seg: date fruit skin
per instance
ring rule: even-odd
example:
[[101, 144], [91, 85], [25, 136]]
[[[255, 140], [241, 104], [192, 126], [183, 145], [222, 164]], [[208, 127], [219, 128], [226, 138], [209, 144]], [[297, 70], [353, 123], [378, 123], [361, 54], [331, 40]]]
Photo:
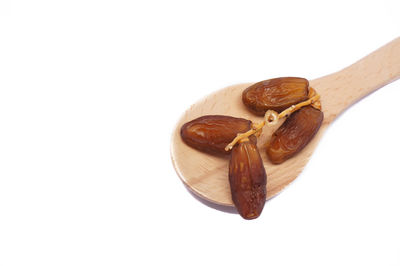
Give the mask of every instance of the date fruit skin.
[[286, 120], [273, 134], [267, 148], [267, 154], [271, 162], [275, 164], [280, 164], [292, 157], [303, 149], [311, 140], [318, 131], [323, 121], [323, 112], [311, 106], [307, 106], [298, 110], [289, 116]]
[[256, 144], [250, 141], [245, 141], [235, 145], [232, 150], [229, 167], [229, 179], [232, 197], [232, 200], [241, 216], [245, 219], [255, 219], [261, 214], [266, 200], [266, 187], [267, 177], [263, 163]]
[[[219, 155], [227, 155], [232, 151], [225, 151], [225, 147], [236, 137], [238, 133], [243, 133], [251, 129], [252, 122], [246, 119], [220, 115], [207, 115], [195, 119], [185, 124], [181, 127], [181, 138], [187, 145], [204, 152]], [[256, 138], [252, 136], [251, 140], [256, 142]]]
[[252, 85], [243, 91], [242, 96], [242, 100], [245, 106], [252, 112], [257, 115], [263, 116], [267, 110], [273, 110], [277, 112], [280, 112], [293, 105], [308, 99], [308, 93], [309, 83], [307, 79], [295, 77], [283, 77], [281, 78], [276, 78], [262, 81]]

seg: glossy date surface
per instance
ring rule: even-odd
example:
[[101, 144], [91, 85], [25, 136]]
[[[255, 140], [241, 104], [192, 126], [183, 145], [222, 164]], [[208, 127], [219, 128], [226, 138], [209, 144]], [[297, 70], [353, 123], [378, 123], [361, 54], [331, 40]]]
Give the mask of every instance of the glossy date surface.
[[267, 110], [273, 110], [277, 112], [280, 112], [293, 105], [308, 99], [308, 93], [309, 83], [307, 79], [295, 77], [284, 77], [282, 78], [276, 78], [262, 81], [252, 85], [243, 91], [242, 96], [242, 100], [244, 104], [249, 110], [257, 115], [263, 116]]
[[[252, 121], [248, 120], [229, 116], [217, 115], [206, 115], [193, 120], [183, 125], [181, 129], [181, 136], [183, 141], [188, 145], [196, 149], [213, 154], [225, 155], [230, 153], [230, 151], [225, 151], [225, 147], [236, 137], [238, 133], [243, 133], [250, 130]], [[256, 137], [251, 137], [252, 141], [256, 142]]]
[[261, 157], [255, 143], [249, 141], [245, 141], [235, 145], [232, 151], [229, 167], [229, 177], [232, 199], [240, 215], [245, 219], [255, 219], [260, 215], [264, 206], [266, 199], [266, 187], [267, 177]]
[[271, 162], [277, 164], [281, 163], [292, 157], [302, 150], [311, 140], [320, 128], [323, 120], [323, 112], [310, 106], [306, 106], [298, 110], [288, 117], [284, 123], [274, 132], [267, 148], [267, 154]]

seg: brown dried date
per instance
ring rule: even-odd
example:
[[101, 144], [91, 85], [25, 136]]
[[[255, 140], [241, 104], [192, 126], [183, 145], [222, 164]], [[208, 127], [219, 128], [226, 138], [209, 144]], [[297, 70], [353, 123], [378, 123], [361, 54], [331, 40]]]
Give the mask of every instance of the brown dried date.
[[276, 78], [263, 81], [256, 83], [245, 89], [242, 95], [242, 100], [245, 106], [251, 111], [257, 115], [263, 116], [267, 110], [272, 110], [280, 112], [297, 103], [307, 100], [308, 94], [309, 83], [307, 79], [295, 77], [285, 77], [281, 78]]
[[[224, 155], [229, 154], [231, 151], [225, 151], [225, 147], [236, 137], [238, 133], [242, 133], [248, 131], [251, 127], [251, 121], [245, 119], [228, 116], [218, 115], [206, 115], [193, 120], [183, 125], [181, 129], [181, 136], [183, 141], [188, 145], [194, 148], [208, 153]], [[254, 136], [250, 139], [256, 143], [256, 139]]]
[[317, 132], [321, 125], [323, 120], [323, 112], [310, 106], [306, 106], [298, 110], [291, 115], [287, 119], [273, 134], [270, 142], [267, 148], [267, 154], [271, 162], [277, 164], [284, 162], [302, 150], [311, 140]]
[[229, 179], [232, 197], [232, 199], [240, 215], [245, 219], [255, 219], [260, 215], [264, 206], [266, 199], [266, 181], [267, 177], [262, 160], [255, 143], [248, 141], [244, 141], [235, 145], [232, 151], [229, 167]]

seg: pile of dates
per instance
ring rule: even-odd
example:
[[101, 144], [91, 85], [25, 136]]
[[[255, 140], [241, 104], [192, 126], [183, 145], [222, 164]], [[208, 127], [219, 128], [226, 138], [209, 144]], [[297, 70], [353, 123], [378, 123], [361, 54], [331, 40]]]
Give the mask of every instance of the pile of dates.
[[[266, 189], [267, 175], [257, 145], [256, 133], [240, 139], [230, 151], [225, 148], [239, 135], [251, 131], [254, 126], [251, 120], [220, 115], [207, 115], [195, 119], [183, 125], [181, 129], [181, 138], [187, 145], [204, 152], [216, 155], [230, 155], [229, 172], [229, 178], [232, 200], [240, 215], [245, 219], [254, 219], [260, 216], [266, 200]], [[272, 111], [277, 113], [292, 109], [294, 112], [285, 115], [286, 120], [273, 134], [266, 147], [266, 155], [273, 164], [281, 164], [298, 153], [310, 142], [321, 126], [323, 119], [323, 114], [319, 102], [311, 102], [304, 105], [300, 105], [317, 93], [310, 87], [307, 79], [294, 77], [285, 77], [267, 80], [256, 83], [244, 90], [242, 94], [242, 100], [247, 109], [256, 115], [263, 116], [268, 112]], [[299, 104], [300, 108], [294, 108]]]

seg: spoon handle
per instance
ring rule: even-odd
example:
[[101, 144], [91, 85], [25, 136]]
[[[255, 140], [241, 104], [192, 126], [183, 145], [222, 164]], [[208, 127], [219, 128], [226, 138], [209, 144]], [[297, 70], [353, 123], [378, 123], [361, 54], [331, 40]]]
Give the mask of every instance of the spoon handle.
[[322, 77], [311, 82], [311, 86], [315, 88], [321, 95], [321, 100], [325, 115], [326, 122], [331, 122], [339, 114], [348, 107], [374, 91], [400, 78], [400, 37], [399, 37], [363, 58], [357, 62], [338, 72]]

